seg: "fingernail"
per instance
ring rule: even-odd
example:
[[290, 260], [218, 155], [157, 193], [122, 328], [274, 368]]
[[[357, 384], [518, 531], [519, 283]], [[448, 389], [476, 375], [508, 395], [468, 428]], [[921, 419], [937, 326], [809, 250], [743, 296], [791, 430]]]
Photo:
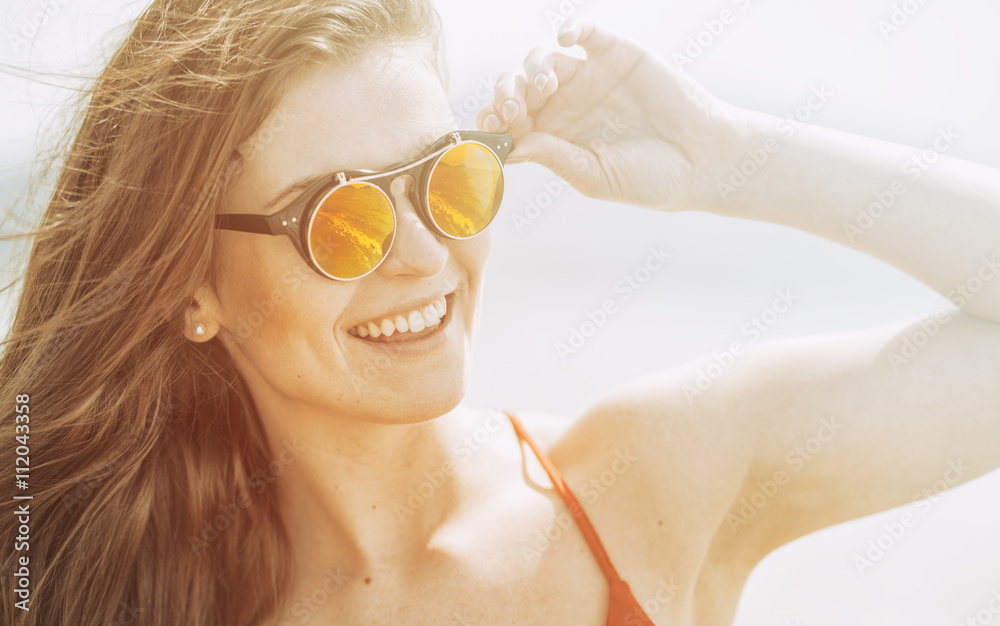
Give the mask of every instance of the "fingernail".
[[493, 132], [497, 130], [500, 126], [500, 122], [496, 115], [490, 114], [485, 117], [483, 124], [484, 130], [488, 132]]
[[506, 164], [516, 164], [528, 162], [530, 159], [526, 157], [507, 157], [504, 162]]
[[559, 29], [557, 34], [557, 38], [561, 37], [567, 33], [573, 28], [574, 24], [573, 20], [567, 20]]
[[513, 100], [507, 100], [502, 107], [502, 114], [505, 122], [511, 122], [517, 115], [519, 111], [519, 107], [517, 102]]
[[534, 84], [536, 88], [539, 92], [543, 91], [548, 82], [548, 78], [545, 74], [539, 73], [541, 74], [537, 74], [534, 80]]

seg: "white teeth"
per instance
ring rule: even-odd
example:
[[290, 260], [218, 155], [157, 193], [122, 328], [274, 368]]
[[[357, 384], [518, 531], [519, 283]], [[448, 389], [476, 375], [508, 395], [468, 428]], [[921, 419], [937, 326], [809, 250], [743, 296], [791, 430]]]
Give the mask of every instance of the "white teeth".
[[423, 318], [426, 326], [431, 326], [436, 325], [439, 321], [439, 316], [436, 311], [433, 305], [431, 304], [425, 307], [422, 311]]
[[407, 319], [411, 332], [418, 332], [424, 329], [425, 327], [424, 319], [419, 311], [411, 311]]
[[396, 329], [400, 332], [405, 332], [409, 331], [409, 327], [405, 318], [401, 315], [397, 315], [395, 319], [395, 325]]
[[361, 324], [349, 330], [349, 332], [363, 338], [369, 336], [376, 338], [382, 335], [390, 336], [397, 332], [401, 333], [408, 332], [418, 332], [427, 328], [437, 325], [444, 316], [447, 310], [447, 303], [445, 297], [441, 297], [420, 309], [413, 310], [406, 314], [398, 314], [393, 319], [385, 318], [378, 322], [373, 321]]

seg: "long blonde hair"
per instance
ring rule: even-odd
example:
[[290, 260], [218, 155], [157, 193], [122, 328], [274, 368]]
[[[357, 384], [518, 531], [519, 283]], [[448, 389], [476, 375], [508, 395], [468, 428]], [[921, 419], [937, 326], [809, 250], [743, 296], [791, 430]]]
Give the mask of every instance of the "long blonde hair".
[[[14, 468], [16, 402], [29, 405], [30, 490], [18, 491], [7, 477], [3, 498], [30, 492], [30, 548], [11, 551], [22, 527], [15, 514], [0, 515], [5, 584], [0, 585], [1, 623], [80, 626], [117, 623], [200, 626], [258, 623], [280, 609], [290, 580], [286, 534], [276, 506], [276, 492], [258, 477], [275, 457], [240, 375], [219, 340], [194, 344], [183, 336], [185, 311], [202, 280], [213, 280], [213, 218], [226, 190], [239, 177], [238, 152], [272, 114], [287, 83], [312, 62], [350, 59], [370, 45], [393, 40], [424, 41], [439, 69], [440, 20], [429, 0], [154, 0], [81, 100], [81, 113], [66, 135], [53, 187], [38, 228], [24, 235], [34, 238], [14, 318], [0, 354], [0, 467]], [[11, 582], [22, 555], [30, 559], [30, 611], [19, 610]]]

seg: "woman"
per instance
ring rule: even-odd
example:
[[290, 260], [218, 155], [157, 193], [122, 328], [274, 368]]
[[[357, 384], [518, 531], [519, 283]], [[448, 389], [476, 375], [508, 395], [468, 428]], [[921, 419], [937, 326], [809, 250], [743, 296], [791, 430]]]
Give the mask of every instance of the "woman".
[[[496, 102], [479, 115], [483, 133], [455, 132], [437, 59], [437, 19], [429, 3], [399, 0], [153, 3], [97, 83], [32, 250], [16, 317], [0, 368], [5, 402], [30, 405], [31, 535], [30, 566], [31, 611], [14, 609], [18, 596], [4, 586], [5, 624], [643, 624], [730, 623], [744, 578], [765, 553], [812, 530], [901, 504], [962, 458], [959, 483], [997, 468], [1000, 294], [990, 274], [1000, 194], [995, 171], [943, 158], [935, 176], [913, 181], [856, 245], [951, 296], [961, 314], [855, 338], [761, 345], [706, 390], [690, 384], [702, 361], [621, 387], [567, 427], [462, 407], [492, 218], [500, 184], [492, 165], [526, 159], [544, 164], [588, 195], [659, 209], [693, 209], [785, 223], [838, 241], [861, 199], [885, 182], [903, 148], [805, 126], [791, 139], [775, 133], [772, 118], [726, 105], [637, 45], [590, 25], [571, 24], [559, 41], [586, 49], [587, 62], [537, 51], [497, 85]], [[593, 502], [552, 488], [597, 482], [609, 470], [619, 479]], [[565, 535], [529, 559], [520, 552], [526, 537], [560, 524]], [[762, 149], [768, 164], [739, 185], [728, 174]], [[487, 164], [488, 184], [454, 175], [471, 162]], [[934, 328], [917, 352], [894, 355], [902, 341]], [[5, 516], [3, 537], [13, 542], [20, 525]], [[619, 136], [602, 136], [610, 117], [624, 126]], [[4, 415], [4, 437], [14, 437], [16, 416]], [[403, 494], [416, 476], [431, 488]]]

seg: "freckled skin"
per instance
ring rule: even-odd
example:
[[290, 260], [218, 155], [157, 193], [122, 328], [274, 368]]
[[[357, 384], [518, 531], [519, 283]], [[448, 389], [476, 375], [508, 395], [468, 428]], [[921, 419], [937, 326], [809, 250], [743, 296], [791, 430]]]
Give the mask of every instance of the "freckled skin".
[[[438, 239], [423, 228], [407, 198], [406, 179], [393, 182], [400, 226], [393, 251], [375, 273], [352, 283], [333, 282], [310, 271], [286, 239], [221, 231], [218, 246], [219, 293], [203, 289], [196, 294], [198, 319], [225, 342], [249, 386], [272, 445], [291, 439], [294, 455], [275, 482], [292, 545], [293, 578], [289, 612], [270, 623], [307, 623], [295, 610], [336, 579], [335, 600], [308, 610], [308, 623], [449, 623], [603, 624], [608, 586], [562, 502], [536, 485], [508, 424], [482, 445], [469, 436], [483, 420], [458, 404], [464, 392], [489, 234], [460, 242]], [[731, 624], [743, 584], [762, 556], [805, 533], [901, 504], [939, 479], [942, 465], [956, 458], [976, 460], [962, 481], [999, 466], [996, 414], [1000, 347], [996, 291], [982, 285], [971, 311], [935, 328], [934, 339], [904, 370], [884, 356], [931, 320], [830, 337], [777, 341], [748, 350], [734, 369], [691, 398], [689, 388], [715, 355], [620, 386], [577, 420], [525, 420], [585, 509], [617, 569], [658, 624]], [[627, 42], [591, 28], [587, 65], [568, 81], [529, 119], [524, 105], [514, 125], [530, 122], [530, 132], [515, 132], [515, 151], [572, 173], [557, 157], [578, 154], [542, 137], [547, 132], [590, 138], [594, 119], [623, 119], [630, 130], [618, 146], [635, 150], [608, 153], [573, 185], [595, 197], [670, 210], [679, 207], [731, 212], [719, 202], [711, 169], [739, 159], [761, 142], [774, 141], [773, 118], [704, 108], [706, 98], [690, 97], [690, 83]], [[414, 156], [455, 124], [439, 81], [414, 47], [382, 45], [351, 64], [322, 66], [298, 78], [280, 105], [288, 126], [251, 157], [226, 211], [251, 212], [287, 183], [315, 173], [354, 168], [377, 169]], [[896, 175], [890, 167], [910, 150], [803, 125], [744, 190], [754, 199], [732, 215], [784, 223], [838, 242], [842, 224], [855, 219], [856, 199]], [[936, 171], [898, 200], [907, 218], [864, 233], [866, 250], [921, 279], [945, 295], [970, 280], [967, 258], [954, 253], [954, 244], [992, 254], [998, 219], [996, 173], [942, 157]], [[348, 328], [426, 296], [430, 300], [456, 284], [448, 342], [416, 359], [348, 335]], [[689, 156], [703, 173], [682, 190], [668, 173], [682, 171]], [[610, 94], [643, 93], [628, 117]], [[828, 417], [844, 430], [827, 442], [817, 431]], [[649, 176], [649, 163], [666, 163], [667, 176]], [[823, 451], [794, 456], [815, 437]], [[732, 121], [746, 121], [744, 132], [726, 136]], [[992, 255], [980, 268], [999, 275]], [[925, 232], [948, 233], [932, 242]]]
[[[331, 281], [308, 268], [287, 239], [220, 230], [217, 260], [219, 288], [215, 311], [220, 336], [248, 381], [257, 405], [287, 412], [289, 403], [298, 406], [301, 419], [327, 419], [330, 413], [376, 422], [415, 422], [444, 414], [458, 403], [467, 384], [467, 361], [482, 273], [490, 247], [489, 231], [467, 241], [446, 240], [432, 235], [417, 218], [406, 192], [413, 179], [404, 176], [394, 182], [398, 229], [391, 254], [375, 272], [357, 281]], [[224, 212], [255, 212], [288, 183], [313, 174], [345, 169], [378, 169], [414, 156], [427, 146], [426, 137], [437, 138], [456, 127], [438, 77], [427, 64], [417, 61], [423, 50], [401, 45], [346, 66], [331, 64], [305, 74], [286, 94], [279, 106], [284, 122], [268, 142], [257, 142], [232, 193], [228, 196]], [[379, 355], [346, 332], [353, 324], [399, 309], [399, 302], [438, 295], [445, 285], [457, 285], [451, 340], [445, 349], [418, 363]], [[263, 410], [270, 433], [280, 437], [286, 434]], [[285, 208], [291, 198], [268, 212]]]

